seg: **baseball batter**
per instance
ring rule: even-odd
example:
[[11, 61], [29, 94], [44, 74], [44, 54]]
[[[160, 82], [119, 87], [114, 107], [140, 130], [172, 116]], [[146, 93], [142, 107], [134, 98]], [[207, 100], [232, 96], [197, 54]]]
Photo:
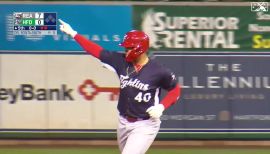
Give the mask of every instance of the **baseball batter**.
[[[162, 115], [163, 111], [176, 102], [180, 95], [180, 87], [178, 84], [174, 74], [169, 70], [148, 57], [147, 53], [149, 46], [149, 38], [143, 31], [134, 30], [127, 32], [120, 46], [125, 47], [125, 53], [111, 52], [102, 48], [102, 47], [85, 38], [72, 29], [70, 25], [60, 20], [60, 30], [74, 38], [82, 47], [86, 51], [103, 62], [113, 67], [115, 70], [120, 80], [120, 94], [117, 108], [119, 112], [119, 123], [117, 131], [117, 137], [119, 148], [122, 154], [144, 154], [153, 142], [159, 130], [161, 121], [160, 120], [160, 116]], [[166, 89], [168, 92], [164, 98], [160, 101], [160, 89]]]

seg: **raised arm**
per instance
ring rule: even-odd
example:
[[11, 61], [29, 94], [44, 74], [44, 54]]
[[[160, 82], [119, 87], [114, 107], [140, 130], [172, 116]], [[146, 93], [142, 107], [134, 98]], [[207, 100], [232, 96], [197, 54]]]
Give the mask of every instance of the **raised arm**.
[[60, 30], [65, 33], [69, 35], [76, 40], [77, 43], [86, 51], [93, 56], [97, 58], [100, 58], [100, 54], [103, 49], [102, 47], [95, 43], [89, 40], [81, 35], [76, 32], [78, 31], [73, 30], [73, 28], [67, 23], [60, 19], [59, 18], [60, 26]]

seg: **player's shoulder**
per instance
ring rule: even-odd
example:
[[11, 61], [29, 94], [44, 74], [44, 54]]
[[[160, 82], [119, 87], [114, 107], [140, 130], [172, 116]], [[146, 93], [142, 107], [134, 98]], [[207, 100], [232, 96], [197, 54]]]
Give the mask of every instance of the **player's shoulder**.
[[121, 58], [125, 57], [125, 54], [123, 52], [119, 51], [115, 51], [111, 50], [103, 49], [101, 53], [102, 56], [109, 57], [117, 57]]
[[119, 55], [124, 55], [126, 54], [122, 51], [117, 51], [113, 50], [103, 49], [102, 52], [107, 53]]
[[155, 67], [157, 67], [161, 69], [167, 69], [167, 67], [162, 63], [161, 63], [154, 58], [150, 58], [150, 64], [154, 66]]
[[152, 69], [155, 70], [156, 70], [161, 73], [164, 72], [171, 72], [171, 70], [162, 63], [161, 63], [155, 59], [153, 57], [152, 59], [151, 57], [150, 61], [149, 65], [150, 64]]

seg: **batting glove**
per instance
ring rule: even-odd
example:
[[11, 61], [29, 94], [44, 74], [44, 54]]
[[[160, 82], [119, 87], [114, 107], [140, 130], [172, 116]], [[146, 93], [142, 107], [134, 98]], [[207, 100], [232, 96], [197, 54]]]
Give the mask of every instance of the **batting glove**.
[[71, 26], [67, 23], [63, 21], [60, 19], [59, 20], [60, 24], [61, 22], [60, 29], [61, 31], [69, 35], [73, 38], [74, 38], [77, 33], [77, 32], [73, 30]]
[[150, 115], [151, 118], [156, 118], [156, 119], [160, 118], [163, 113], [164, 109], [164, 106], [161, 104], [157, 104], [159, 105], [155, 105], [150, 107], [145, 111]]

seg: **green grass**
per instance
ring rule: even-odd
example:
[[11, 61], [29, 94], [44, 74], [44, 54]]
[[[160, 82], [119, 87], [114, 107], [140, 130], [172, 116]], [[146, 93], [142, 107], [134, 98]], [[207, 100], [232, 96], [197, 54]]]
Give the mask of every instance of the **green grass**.
[[[68, 147], [70, 148], [0, 148], [0, 154], [119, 154], [119, 152], [117, 148], [72, 148]], [[200, 148], [192, 149], [185, 149], [181, 148], [177, 149], [167, 148], [168, 149], [156, 148], [152, 148], [146, 153], [149, 154], [268, 154], [270, 153], [270, 149], [243, 149], [245, 148], [239, 149], [240, 148], [234, 149], [228, 149], [218, 148], [212, 149], [208, 148], [198, 149]]]

